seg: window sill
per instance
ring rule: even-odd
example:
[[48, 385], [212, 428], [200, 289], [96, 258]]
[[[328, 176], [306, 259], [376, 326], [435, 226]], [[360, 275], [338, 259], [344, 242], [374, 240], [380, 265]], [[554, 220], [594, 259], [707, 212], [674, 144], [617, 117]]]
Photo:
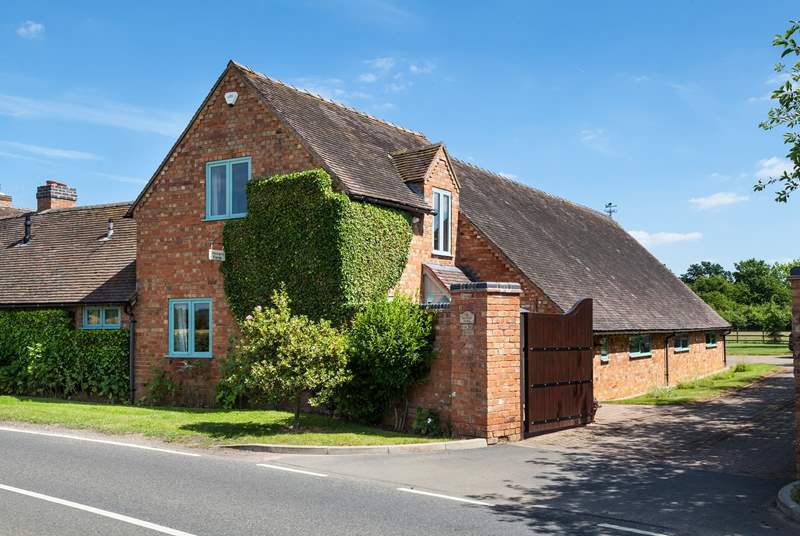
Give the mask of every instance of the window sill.
[[450, 258], [454, 258], [454, 256], [452, 253], [441, 251], [432, 251], [432, 256]]
[[687, 348], [685, 349], [674, 349], [674, 353], [687, 353], [691, 350]]
[[187, 355], [167, 354], [164, 356], [168, 359], [174, 359], [178, 360], [185, 359], [212, 359], [214, 355]]
[[706, 344], [705, 347], [708, 349], [715, 348], [719, 345], [715, 344]]
[[209, 216], [205, 216], [201, 221], [207, 222], [212, 221], [220, 221], [237, 219], [241, 219], [245, 218], [248, 214], [239, 214], [241, 215]]
[[652, 357], [652, 352], [646, 352], [642, 353], [630, 353], [629, 356], [631, 359], [635, 359], [646, 358]]
[[112, 325], [90, 326], [82, 326], [81, 329], [86, 330], [115, 330], [120, 329], [122, 328], [121, 324], [117, 324], [119, 325]]
[[607, 356], [600, 356], [599, 360], [601, 364], [608, 364], [609, 362], [609, 356], [605, 355]]

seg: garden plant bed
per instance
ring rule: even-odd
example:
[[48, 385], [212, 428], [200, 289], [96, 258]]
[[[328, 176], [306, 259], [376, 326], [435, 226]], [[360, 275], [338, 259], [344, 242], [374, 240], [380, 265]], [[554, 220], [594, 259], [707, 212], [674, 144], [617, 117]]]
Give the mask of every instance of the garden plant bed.
[[0, 396], [0, 421], [55, 425], [78, 429], [84, 429], [111, 434], [140, 434], [146, 437], [200, 447], [248, 443], [263, 443], [292, 445], [351, 446], [400, 445], [418, 443], [441, 442], [443, 438], [429, 438], [394, 432], [314, 414], [302, 414], [300, 430], [291, 430], [293, 413], [279, 410], [238, 410], [196, 409], [169, 407], [150, 407], [89, 403], [30, 397]]
[[619, 404], [648, 405], [679, 405], [713, 398], [727, 393], [732, 390], [748, 386], [756, 380], [772, 373], [777, 369], [775, 365], [759, 363], [741, 363], [725, 371], [702, 378], [680, 383], [673, 387], [656, 389], [645, 394], [631, 398], [610, 401], [606, 403]]

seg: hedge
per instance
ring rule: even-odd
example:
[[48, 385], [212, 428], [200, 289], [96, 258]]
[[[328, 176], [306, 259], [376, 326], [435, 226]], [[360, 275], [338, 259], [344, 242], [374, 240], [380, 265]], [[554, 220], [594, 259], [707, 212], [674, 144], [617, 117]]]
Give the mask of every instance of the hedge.
[[23, 395], [34, 395], [64, 397], [78, 396], [116, 400], [124, 399], [128, 393], [128, 369], [129, 335], [126, 329], [108, 330], [85, 330], [75, 329], [71, 315], [65, 310], [48, 309], [21, 311], [0, 311], [0, 393]]
[[334, 192], [331, 178], [323, 169], [306, 171], [254, 180], [247, 185], [248, 212], [246, 218], [225, 222], [222, 238], [227, 257], [222, 266], [226, 294], [233, 313], [240, 321], [258, 305], [268, 305], [272, 293], [284, 284], [292, 303], [293, 312], [315, 320], [326, 319], [339, 324], [372, 299], [384, 296], [398, 281], [406, 263], [412, 232], [408, 214], [396, 210], [353, 201], [343, 194]]

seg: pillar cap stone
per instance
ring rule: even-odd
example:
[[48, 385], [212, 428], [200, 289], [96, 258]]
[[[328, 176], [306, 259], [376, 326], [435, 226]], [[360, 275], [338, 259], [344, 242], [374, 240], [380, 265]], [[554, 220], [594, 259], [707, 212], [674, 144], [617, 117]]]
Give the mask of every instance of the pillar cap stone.
[[788, 276], [792, 279], [800, 279], [800, 266], [794, 266], [790, 271], [790, 276]]
[[472, 282], [468, 283], [457, 283], [451, 284], [450, 289], [451, 293], [456, 292], [490, 292], [497, 293], [520, 294], [522, 291], [520, 284], [513, 282]]

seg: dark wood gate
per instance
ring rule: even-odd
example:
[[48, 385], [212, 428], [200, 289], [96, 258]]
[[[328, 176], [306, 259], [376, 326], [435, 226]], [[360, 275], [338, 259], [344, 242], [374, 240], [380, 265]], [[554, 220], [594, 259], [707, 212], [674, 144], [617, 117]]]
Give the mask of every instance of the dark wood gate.
[[589, 423], [592, 419], [593, 393], [593, 352], [592, 299], [584, 299], [576, 304], [565, 314], [523, 313], [522, 326], [524, 399], [523, 419], [526, 435], [533, 435]]

